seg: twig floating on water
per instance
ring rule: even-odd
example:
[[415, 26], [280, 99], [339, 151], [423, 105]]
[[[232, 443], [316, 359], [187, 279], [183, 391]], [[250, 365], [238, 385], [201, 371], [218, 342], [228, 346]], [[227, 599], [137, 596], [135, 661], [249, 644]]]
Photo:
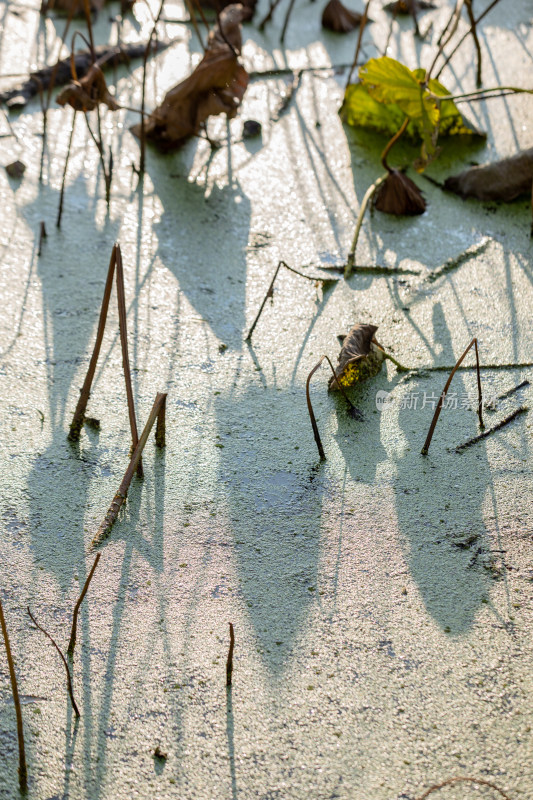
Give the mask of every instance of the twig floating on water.
[[2, 604], [0, 598], [0, 626], [2, 630], [9, 670], [12, 691], [16, 714], [17, 724], [17, 731], [19, 755], [19, 765], [18, 769], [20, 790], [24, 793], [27, 791], [27, 770], [25, 756], [24, 736], [22, 715], [20, 701], [12, 656], [8, 634], [4, 616]]
[[87, 578], [79, 598], [74, 608], [71, 632], [67, 653], [72, 656], [76, 642], [77, 628], [77, 622], [79, 609], [87, 592], [88, 588], [101, 556], [99, 552], [96, 557], [93, 565]]
[[155, 400], [147, 422], [134, 451], [119, 488], [115, 495], [106, 515], [91, 543], [91, 547], [96, 547], [108, 536], [122, 506], [126, 498], [129, 487], [143, 450], [156, 418], [160, 416], [163, 421], [159, 423], [158, 428], [159, 443], [156, 436], [156, 444], [163, 447], [165, 441], [164, 418], [167, 393], [158, 393]]
[[480, 429], [484, 428], [482, 413], [482, 396], [478, 349], [477, 338], [473, 338], [457, 362], [449, 376], [439, 400], [423, 447], [421, 451], [422, 455], [427, 455], [431, 442], [436, 424], [440, 415], [445, 397], [454, 375], [458, 368], [470, 349], [475, 346], [478, 393], [478, 407], [477, 411], [479, 419]]
[[67, 679], [67, 687], [72, 706], [76, 716], [80, 718], [80, 713], [74, 697], [72, 683], [69, 666], [62, 652], [50, 634], [42, 627], [38, 624], [31, 612], [31, 611], [28, 605], [27, 609], [29, 616], [37, 628], [50, 640], [60, 656], [63, 662], [66, 671]]
[[229, 625], [230, 637], [230, 642], [227, 660], [226, 669], [226, 686], [231, 687], [232, 683], [233, 661], [233, 655], [235, 639], [234, 632], [234, 626], [230, 621]]
[[477, 436], [470, 439], [455, 448], [455, 452], [459, 453], [460, 452], [474, 444], [484, 439], [493, 433], [499, 430], [511, 422], [518, 416], [530, 411], [527, 406], [521, 406], [498, 423]]

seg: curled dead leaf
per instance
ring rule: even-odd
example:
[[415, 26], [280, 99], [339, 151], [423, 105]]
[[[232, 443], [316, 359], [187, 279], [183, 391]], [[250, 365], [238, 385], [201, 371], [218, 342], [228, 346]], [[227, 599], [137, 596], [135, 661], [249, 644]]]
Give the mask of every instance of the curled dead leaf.
[[57, 97], [56, 102], [63, 107], [67, 104], [71, 105], [75, 110], [84, 112], [94, 110], [98, 105], [103, 103], [111, 110], [117, 110], [119, 106], [108, 90], [104, 75], [101, 69], [97, 64], [93, 64], [89, 69], [86, 75], [79, 81], [74, 80], [61, 91]]
[[531, 193], [533, 181], [533, 147], [519, 152], [513, 156], [496, 162], [473, 167], [446, 179], [444, 188], [463, 197], [474, 197], [482, 201], [492, 201], [497, 200], [509, 202], [522, 195]]
[[349, 387], [355, 383], [364, 381], [374, 376], [380, 371], [385, 359], [385, 352], [374, 336], [378, 328], [374, 325], [357, 323], [344, 339], [338, 359], [338, 365], [335, 372], [335, 376], [331, 377], [328, 384], [328, 389], [339, 389], [338, 382], [343, 387]]
[[342, 4], [341, 0], [329, 0], [323, 11], [322, 18], [322, 26], [327, 29], [339, 33], [345, 33], [353, 30], [360, 25], [362, 19], [362, 15], [352, 11]]
[[[163, 150], [178, 147], [189, 137], [197, 134], [209, 116], [224, 113], [230, 118], [235, 116], [248, 84], [248, 74], [237, 60], [242, 46], [241, 23], [250, 12], [240, 4], [232, 4], [224, 9], [219, 16], [220, 25], [210, 33], [206, 52], [202, 60], [191, 75], [168, 92], [162, 103], [148, 118], [145, 125], [145, 136]], [[141, 134], [141, 125], [136, 125], [131, 130], [138, 138]]]
[[413, 181], [399, 170], [391, 169], [386, 179], [379, 187], [375, 196], [375, 207], [382, 212], [397, 215], [420, 215], [426, 210], [426, 203], [421, 192]]

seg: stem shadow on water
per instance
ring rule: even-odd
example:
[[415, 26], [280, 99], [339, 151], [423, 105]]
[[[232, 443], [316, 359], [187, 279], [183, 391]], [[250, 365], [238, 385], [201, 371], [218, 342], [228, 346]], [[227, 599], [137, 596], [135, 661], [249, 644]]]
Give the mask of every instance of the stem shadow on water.
[[[301, 405], [301, 389], [277, 391], [275, 387], [248, 387], [242, 394], [217, 396], [215, 409], [219, 434], [219, 482], [226, 489], [235, 546], [235, 560], [241, 588], [257, 640], [257, 649], [273, 677], [279, 679], [305, 628], [309, 613], [316, 600], [318, 563], [320, 556], [320, 526], [324, 488], [322, 473], [307, 458], [302, 466], [306, 444], [297, 437], [302, 423], [294, 424], [294, 415], [301, 416], [305, 423], [305, 407]], [[259, 435], [253, 422], [257, 414], [265, 421], [263, 430]]]

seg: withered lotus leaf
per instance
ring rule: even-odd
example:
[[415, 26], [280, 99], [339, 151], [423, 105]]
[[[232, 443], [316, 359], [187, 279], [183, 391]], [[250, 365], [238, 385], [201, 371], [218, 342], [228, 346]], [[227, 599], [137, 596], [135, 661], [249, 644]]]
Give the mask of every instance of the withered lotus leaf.
[[93, 64], [89, 69], [86, 75], [79, 81], [74, 80], [63, 89], [57, 97], [56, 102], [62, 106], [69, 104], [76, 110], [85, 112], [93, 110], [100, 104], [104, 104], [111, 110], [117, 110], [119, 106], [108, 90], [104, 75], [101, 69], [97, 64]]
[[[212, 9], [219, 12], [232, 3], [232, 0], [200, 0], [200, 5], [204, 8]], [[251, 19], [255, 11], [255, 8], [257, 4], [257, 0], [243, 0], [242, 4], [244, 8], [249, 10], [249, 16], [244, 19]]]
[[341, 0], [329, 0], [323, 11], [322, 18], [322, 26], [327, 29], [339, 33], [345, 33], [353, 30], [360, 25], [362, 19], [362, 15], [352, 11], [342, 4]]
[[415, 14], [420, 11], [428, 10], [436, 8], [435, 4], [426, 0], [396, 0], [387, 4], [384, 8], [388, 11], [394, 14], [401, 15]]
[[[49, 0], [44, 5], [44, 10], [47, 11], [52, 10], [66, 13], [75, 17], [78, 16], [83, 16], [85, 12], [84, 0]], [[89, 7], [91, 12], [97, 12], [101, 11], [107, 0], [90, 0]]]
[[338, 389], [337, 381], [344, 387], [349, 387], [355, 383], [364, 381], [376, 375], [381, 369], [385, 356], [384, 350], [374, 337], [377, 327], [373, 325], [357, 323], [350, 331], [344, 339], [341, 350], [339, 354], [335, 377], [331, 377], [328, 385], [329, 389]]
[[474, 197], [482, 201], [490, 201], [497, 200], [509, 202], [524, 194], [531, 194], [533, 181], [533, 147], [519, 152], [513, 156], [493, 163], [473, 167], [446, 179], [443, 187], [463, 197]]
[[[208, 46], [203, 58], [191, 75], [168, 92], [162, 103], [148, 118], [145, 125], [145, 136], [163, 150], [179, 147], [188, 137], [196, 135], [209, 116], [224, 113], [230, 118], [235, 116], [248, 84], [248, 72], [237, 62], [242, 44], [240, 23], [249, 15], [249, 10], [240, 4], [233, 4], [223, 9], [219, 16], [221, 30], [218, 26], [209, 35]], [[138, 138], [141, 134], [141, 125], [136, 125], [131, 130]]]
[[421, 192], [413, 181], [399, 170], [391, 169], [386, 179], [379, 187], [375, 196], [375, 207], [383, 212], [395, 215], [420, 215], [426, 210], [426, 203]]

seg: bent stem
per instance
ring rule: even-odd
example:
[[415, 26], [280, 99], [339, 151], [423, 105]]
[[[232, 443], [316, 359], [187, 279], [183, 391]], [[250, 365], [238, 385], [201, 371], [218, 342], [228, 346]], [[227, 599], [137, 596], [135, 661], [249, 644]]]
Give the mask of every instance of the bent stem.
[[[474, 20], [474, 24], [470, 26], [470, 27], [460, 39], [448, 56], [446, 56], [443, 63], [435, 77], [438, 80], [442, 72], [459, 48], [470, 34], [474, 32], [472, 31], [497, 4], [500, 0], [493, 0], [482, 13]], [[437, 55], [441, 55], [442, 52]]]
[[[160, 415], [163, 421], [164, 417], [167, 393], [158, 393], [146, 424], [126, 470], [119, 488], [90, 546], [95, 548], [108, 536], [124, 502], [133, 476], [137, 468], [143, 450], [156, 418]], [[158, 424], [159, 434], [159, 442], [156, 435], [156, 444], [163, 446], [165, 441], [164, 422]]]
[[499, 787], [495, 784], [484, 779], [468, 777], [452, 777], [438, 784], [433, 785], [416, 800], [424, 800], [432, 793], [451, 784], [463, 782], [477, 784], [482, 786], [486, 786], [495, 790], [506, 800], [511, 800], [511, 798]]
[[368, 13], [371, 0], [367, 0], [367, 1], [360, 24], [358, 33], [358, 37], [353, 61], [349, 71], [347, 80], [345, 88], [346, 89], [350, 83], [354, 70], [357, 64], [357, 59], [358, 59], [362, 41], [363, 34], [368, 20]]
[[480, 372], [477, 338], [473, 338], [455, 365], [449, 376], [441, 395], [430, 426], [424, 445], [421, 451], [421, 455], [427, 455], [436, 425], [442, 409], [444, 400], [454, 375], [470, 349], [475, 346], [478, 393], [478, 414], [480, 429], [484, 429], [484, 424], [482, 414], [482, 396]]
[[347, 262], [344, 271], [344, 278], [347, 279], [351, 276], [355, 266], [355, 254], [359, 236], [364, 216], [369, 202], [379, 187], [385, 180], [388, 176], [388, 172], [384, 175], [380, 176], [367, 190], [364, 196], [356, 223], [351, 249], [348, 255]]
[[319, 368], [326, 358], [338, 387], [349, 406], [352, 413], [358, 413], [358, 411], [348, 397], [338, 379], [331, 361], [327, 355], [323, 355], [318, 362], [312, 369], [309, 374], [306, 383], [306, 397], [308, 410], [316, 444], [319, 452], [320, 459], [324, 461], [326, 459], [311, 401], [310, 394], [310, 382], [313, 375]]
[[407, 127], [410, 118], [406, 116], [402, 124], [398, 130], [387, 144], [382, 153], [381, 158], [381, 163], [384, 169], [389, 173], [391, 172], [391, 168], [389, 166], [387, 162], [387, 158], [392, 148], [401, 137], [405, 131]]
[[230, 643], [228, 653], [226, 668], [226, 687], [231, 687], [232, 683], [233, 661], [233, 654], [235, 641], [234, 630], [234, 626], [230, 621], [229, 625], [230, 639]]
[[68, 693], [76, 716], [80, 718], [80, 712], [74, 697], [70, 670], [67, 662], [62, 652], [50, 634], [42, 627], [38, 624], [31, 612], [31, 611], [28, 605], [27, 610], [32, 621], [39, 630], [50, 640], [60, 656], [63, 662], [66, 672]]
[[[291, 272], [312, 282], [329, 280], [322, 277], [308, 275], [290, 266], [281, 259], [278, 264], [273, 277], [253, 323], [245, 339], [245, 341], [249, 342], [265, 306], [268, 299], [273, 297], [274, 284], [280, 269], [282, 266]], [[337, 280], [336, 278], [331, 280]]]
[[76, 642], [77, 628], [77, 624], [79, 609], [87, 593], [91, 581], [101, 556], [99, 552], [96, 557], [92, 568], [87, 578], [79, 598], [74, 608], [71, 632], [67, 653], [69, 655], [73, 654]]
[[15, 707], [17, 724], [17, 732], [19, 756], [19, 765], [18, 770], [20, 791], [24, 793], [27, 791], [27, 769], [25, 755], [25, 750], [23, 726], [23, 722], [19, 695], [14, 666], [7, 629], [4, 616], [2, 604], [0, 598], [0, 625], [3, 635], [10, 677], [13, 699]]

